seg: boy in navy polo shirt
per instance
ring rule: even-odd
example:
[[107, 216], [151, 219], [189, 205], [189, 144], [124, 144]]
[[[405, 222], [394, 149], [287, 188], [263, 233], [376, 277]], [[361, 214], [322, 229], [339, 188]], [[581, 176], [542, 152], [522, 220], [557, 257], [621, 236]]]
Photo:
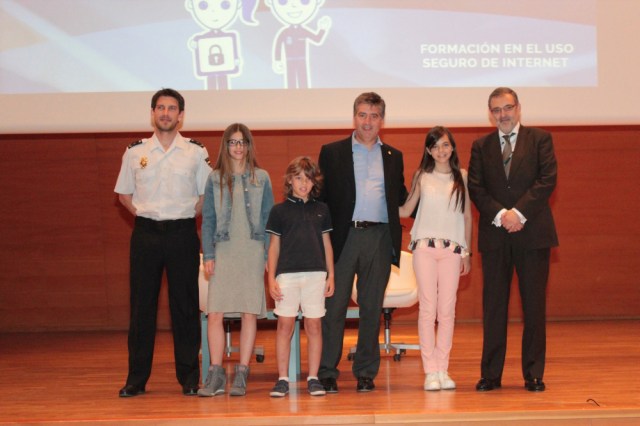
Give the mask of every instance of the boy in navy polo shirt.
[[290, 343], [299, 309], [304, 317], [304, 326], [308, 341], [309, 375], [307, 381], [308, 392], [314, 396], [326, 395], [325, 389], [317, 378], [322, 348], [321, 318], [325, 315], [324, 299], [333, 295], [334, 287], [334, 270], [333, 253], [329, 233], [332, 229], [329, 210], [326, 204], [314, 199], [320, 192], [323, 177], [318, 166], [308, 157], [298, 157], [289, 164], [285, 177], [286, 200], [272, 208], [265, 230], [272, 234], [268, 254], [268, 277], [269, 291], [276, 304], [274, 312], [278, 317], [276, 341], [276, 354], [279, 377], [269, 396], [282, 397], [289, 393], [288, 365], [290, 354]]

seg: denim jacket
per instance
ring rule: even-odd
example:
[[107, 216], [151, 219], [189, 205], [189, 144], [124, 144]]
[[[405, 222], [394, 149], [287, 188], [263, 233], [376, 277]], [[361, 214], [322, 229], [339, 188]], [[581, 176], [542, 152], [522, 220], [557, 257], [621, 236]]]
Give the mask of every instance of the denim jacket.
[[[202, 214], [202, 234], [203, 260], [213, 260], [216, 256], [216, 244], [221, 241], [230, 241], [229, 231], [232, 207], [230, 194], [227, 185], [223, 185], [222, 198], [220, 191], [220, 174], [218, 170], [214, 170], [208, 177], [205, 190]], [[252, 182], [250, 171], [241, 175], [244, 195], [244, 200], [234, 200], [234, 202], [242, 202], [246, 208], [246, 213], [249, 223], [251, 239], [265, 242], [265, 261], [267, 256], [270, 234], [266, 233], [265, 229], [269, 214], [274, 202], [271, 184], [268, 173], [262, 169], [255, 169], [255, 182]]]

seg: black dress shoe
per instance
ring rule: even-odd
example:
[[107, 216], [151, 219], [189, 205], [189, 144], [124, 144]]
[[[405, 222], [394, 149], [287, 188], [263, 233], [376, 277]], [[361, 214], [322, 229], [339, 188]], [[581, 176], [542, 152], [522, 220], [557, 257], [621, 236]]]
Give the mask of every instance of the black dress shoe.
[[119, 392], [119, 397], [133, 397], [145, 393], [145, 388], [143, 387], [138, 386], [134, 385], [125, 385]]
[[501, 382], [499, 379], [495, 379], [481, 378], [476, 385], [476, 390], [479, 391], [490, 391], [501, 387]]
[[535, 379], [526, 380], [525, 382], [525, 386], [526, 390], [534, 392], [540, 392], [544, 391], [546, 387], [542, 379], [539, 379]]
[[369, 392], [374, 390], [375, 389], [375, 385], [372, 378], [367, 377], [358, 377], [357, 390], [359, 392]]
[[338, 389], [337, 382], [335, 378], [324, 378], [319, 380], [324, 387], [326, 392], [329, 393], [338, 393]]
[[198, 386], [196, 385], [190, 386], [192, 385], [186, 385], [182, 387], [183, 391], [183, 394], [186, 396], [197, 396], [198, 388]]

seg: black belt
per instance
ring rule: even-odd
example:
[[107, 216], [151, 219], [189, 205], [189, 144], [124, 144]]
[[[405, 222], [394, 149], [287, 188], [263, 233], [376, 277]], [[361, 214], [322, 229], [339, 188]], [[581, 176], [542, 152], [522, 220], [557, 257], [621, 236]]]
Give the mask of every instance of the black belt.
[[383, 224], [383, 222], [379, 222], [361, 221], [356, 220], [351, 222], [351, 227], [358, 229], [364, 229], [375, 226]]
[[195, 227], [195, 218], [190, 218], [170, 220], [166, 220], [158, 221], [143, 217], [137, 216], [135, 219], [135, 225], [142, 228], [146, 229], [160, 232], [169, 231], [191, 227]]

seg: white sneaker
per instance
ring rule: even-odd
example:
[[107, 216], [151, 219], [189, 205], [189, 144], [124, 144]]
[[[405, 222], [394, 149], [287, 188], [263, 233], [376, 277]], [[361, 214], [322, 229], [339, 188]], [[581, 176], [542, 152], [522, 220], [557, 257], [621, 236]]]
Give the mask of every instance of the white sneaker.
[[441, 389], [441, 385], [440, 381], [439, 374], [438, 372], [434, 372], [432, 373], [428, 373], [425, 380], [424, 385], [424, 390], [429, 391], [436, 391]]
[[452, 390], [456, 389], [456, 384], [450, 377], [446, 371], [441, 371], [437, 373], [439, 378], [440, 388], [443, 390]]

